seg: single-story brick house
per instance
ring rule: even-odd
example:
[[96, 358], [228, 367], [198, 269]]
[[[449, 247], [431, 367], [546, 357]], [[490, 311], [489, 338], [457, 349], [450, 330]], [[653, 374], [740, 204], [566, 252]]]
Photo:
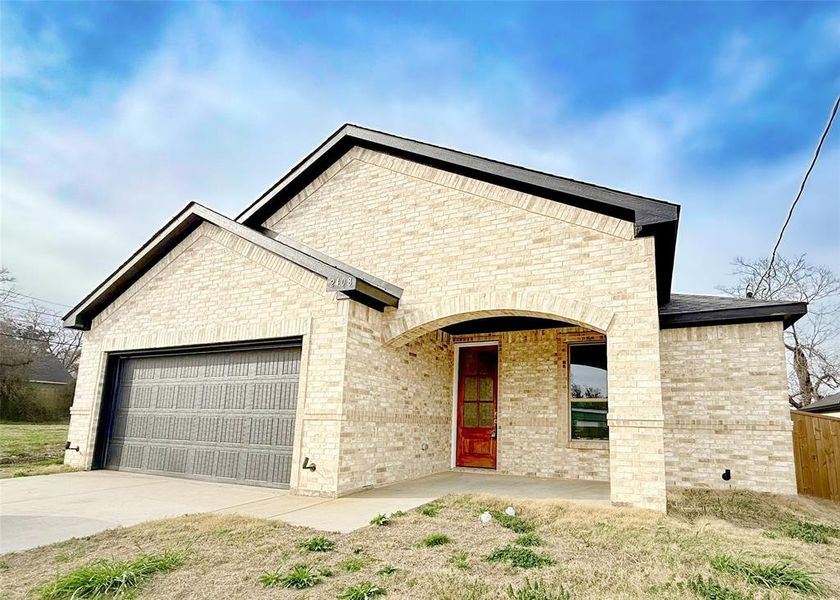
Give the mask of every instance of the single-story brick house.
[[667, 486], [732, 487], [794, 494], [795, 488], [782, 330], [806, 313], [806, 305], [670, 293], [680, 206], [515, 166], [355, 126], [344, 125], [233, 220], [191, 202], [65, 317], [67, 326], [85, 330], [71, 425], [66, 463], [89, 468], [110, 468], [290, 488], [294, 493], [333, 496], [456, 468], [475, 468], [509, 474], [608, 481], [614, 503], [664, 510]]

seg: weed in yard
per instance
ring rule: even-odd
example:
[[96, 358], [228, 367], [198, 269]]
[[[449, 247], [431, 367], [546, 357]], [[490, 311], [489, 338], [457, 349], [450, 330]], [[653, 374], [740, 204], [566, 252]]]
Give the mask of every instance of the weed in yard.
[[444, 534], [430, 534], [422, 540], [422, 545], [428, 547], [432, 547], [446, 544], [450, 542], [450, 540], [448, 536]]
[[322, 536], [316, 536], [303, 541], [298, 545], [301, 549], [312, 552], [325, 552], [334, 550], [336, 545], [334, 541], [328, 539]]
[[10, 566], [7, 564], [9, 563], [1, 562], [0, 565], [0, 571], [4, 571], [10, 569]]
[[379, 526], [386, 526], [390, 524], [391, 520], [389, 517], [384, 514], [379, 514], [372, 519], [369, 524]]
[[159, 554], [142, 555], [134, 559], [121, 561], [109, 560], [101, 560], [78, 568], [64, 575], [59, 575], [51, 582], [37, 589], [36, 593], [45, 600], [112, 597], [127, 597], [134, 594], [153, 574], [168, 572], [183, 564], [183, 555], [172, 552], [164, 552]]
[[561, 585], [557, 590], [551, 591], [541, 582], [532, 583], [526, 578], [524, 585], [522, 587], [515, 589], [511, 586], [508, 587], [507, 592], [508, 597], [513, 600], [570, 600], [570, 594]]
[[523, 546], [532, 547], [545, 545], [543, 541], [539, 536], [532, 532], [518, 536], [514, 542], [516, 545]]
[[398, 568], [391, 565], [385, 565], [379, 569], [377, 573], [382, 576], [386, 575], [390, 575], [400, 570]]
[[710, 578], [706, 581], [700, 575], [688, 582], [688, 588], [698, 596], [704, 600], [753, 600], [753, 596], [745, 594], [721, 584]]
[[430, 517], [434, 517], [438, 515], [440, 511], [440, 506], [433, 502], [421, 506], [418, 510], [422, 515]]
[[490, 587], [484, 582], [480, 580], [464, 581], [460, 579], [445, 579], [438, 582], [435, 586], [434, 593], [431, 597], [435, 600], [487, 600], [491, 598], [490, 593]]
[[345, 588], [338, 596], [339, 600], [368, 600], [385, 594], [386, 593], [385, 589], [370, 582], [361, 582], [361, 583]]
[[331, 577], [335, 574], [334, 573], [332, 569], [328, 567], [324, 567], [324, 568], [319, 569], [319, 574], [323, 577]]
[[405, 511], [400, 510], [396, 511], [391, 514], [391, 518], [399, 518], [407, 515], [408, 513]]
[[470, 565], [468, 560], [468, 556], [466, 552], [461, 551], [453, 554], [449, 559], [449, 563], [459, 570], [470, 570]]
[[264, 587], [272, 587], [278, 585], [285, 588], [302, 589], [313, 587], [321, 581], [321, 576], [319, 572], [305, 565], [295, 565], [289, 573], [282, 575], [278, 571], [262, 574], [259, 578], [259, 583]]
[[840, 536], [840, 529], [820, 524], [803, 521], [796, 521], [784, 526], [782, 531], [787, 537], [804, 541], [808, 543], [823, 544], [827, 544], [831, 543], [831, 538]]
[[339, 568], [345, 571], [350, 572], [356, 572], [361, 570], [364, 566], [364, 561], [354, 558], [350, 558], [339, 563]]
[[797, 567], [786, 561], [780, 561], [769, 564], [763, 564], [725, 555], [718, 555], [712, 561], [713, 568], [720, 572], [739, 576], [752, 584], [769, 588], [786, 588], [800, 593], [821, 596], [826, 594], [827, 590], [824, 584], [813, 574]]
[[486, 559], [487, 561], [494, 562], [508, 561], [513, 567], [530, 568], [542, 567], [555, 563], [550, 557], [538, 554], [529, 548], [510, 546], [495, 549]]
[[523, 534], [528, 533], [534, 530], [534, 525], [519, 516], [512, 516], [500, 511], [493, 510], [489, 512], [493, 518], [503, 527], [510, 529], [516, 533]]

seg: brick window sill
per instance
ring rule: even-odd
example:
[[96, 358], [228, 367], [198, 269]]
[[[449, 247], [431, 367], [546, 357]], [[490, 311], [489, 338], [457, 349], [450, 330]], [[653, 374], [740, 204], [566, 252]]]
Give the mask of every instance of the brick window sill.
[[575, 449], [590, 450], [605, 449], [609, 448], [609, 440], [570, 440], [567, 444], [567, 448]]

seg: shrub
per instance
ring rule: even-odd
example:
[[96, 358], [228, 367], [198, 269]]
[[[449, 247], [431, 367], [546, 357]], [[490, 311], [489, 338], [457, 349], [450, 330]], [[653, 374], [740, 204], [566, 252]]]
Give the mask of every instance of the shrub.
[[336, 545], [334, 541], [328, 539], [322, 536], [316, 536], [303, 541], [298, 545], [301, 549], [312, 552], [325, 552], [334, 550]]
[[449, 562], [451, 564], [456, 568], [462, 570], [466, 570], [470, 569], [467, 553], [462, 551], [454, 554], [450, 557]]
[[390, 575], [400, 570], [392, 565], [385, 565], [378, 570], [378, 575]]
[[448, 536], [444, 534], [431, 534], [422, 540], [422, 545], [429, 547], [439, 546], [440, 545], [447, 544], [451, 541]]
[[364, 564], [361, 560], [355, 558], [351, 558], [343, 561], [339, 564], [339, 568], [345, 571], [350, 572], [355, 572], [359, 571], [363, 568]]
[[512, 516], [500, 511], [492, 510], [490, 512], [492, 517], [503, 527], [510, 529], [516, 533], [523, 534], [528, 533], [534, 530], [534, 526], [529, 522], [518, 515]]
[[391, 520], [389, 517], [384, 514], [379, 514], [372, 519], [369, 524], [377, 526], [386, 526], [390, 524]]
[[804, 594], [809, 594], [821, 596], [827, 592], [825, 585], [813, 574], [794, 566], [786, 561], [779, 561], [769, 564], [757, 563], [725, 555], [718, 555], [711, 561], [714, 569], [722, 573], [736, 575], [741, 577], [750, 583], [768, 588], [786, 588]]
[[532, 532], [521, 535], [514, 542], [516, 545], [530, 547], [540, 546], [545, 545], [543, 541], [539, 536]]
[[440, 511], [440, 506], [435, 503], [429, 503], [419, 507], [418, 511], [423, 515], [430, 517], [434, 517], [438, 515]]
[[561, 586], [555, 591], [549, 591], [542, 582], [535, 582], [533, 585], [527, 578], [524, 584], [521, 588], [515, 589], [511, 586], [507, 587], [507, 596], [513, 600], [570, 600], [570, 594]]
[[386, 593], [385, 589], [370, 582], [364, 582], [345, 588], [338, 596], [339, 600], [368, 600], [385, 594]]
[[782, 530], [783, 534], [788, 537], [801, 540], [808, 543], [829, 544], [832, 537], [840, 536], [840, 532], [837, 528], [819, 524], [802, 521], [795, 521], [784, 526]]
[[287, 575], [281, 575], [278, 571], [269, 573], [265, 573], [259, 577], [259, 583], [264, 587], [271, 587], [279, 585], [285, 588], [302, 589], [313, 587], [321, 581], [321, 574], [313, 569], [305, 565], [295, 565]]
[[35, 591], [45, 600], [49, 600], [115, 597], [126, 597], [134, 594], [154, 574], [172, 571], [183, 563], [183, 555], [172, 552], [166, 552], [158, 554], [145, 554], [134, 559], [121, 561], [109, 560], [100, 560], [78, 568], [64, 575], [59, 575], [51, 582]]
[[745, 594], [725, 586], [711, 579], [705, 580], [699, 576], [688, 582], [688, 588], [704, 600], [753, 600], [753, 596]]
[[555, 563], [550, 557], [538, 554], [529, 548], [510, 546], [495, 549], [486, 559], [487, 561], [494, 562], [508, 561], [513, 567], [530, 568], [542, 567]]

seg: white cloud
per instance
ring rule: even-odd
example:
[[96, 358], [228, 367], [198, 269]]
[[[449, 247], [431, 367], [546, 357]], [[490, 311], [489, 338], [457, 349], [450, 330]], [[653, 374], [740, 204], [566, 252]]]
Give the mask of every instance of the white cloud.
[[[458, 61], [468, 62], [469, 50], [456, 40], [435, 40], [420, 32], [400, 51], [383, 57], [381, 63], [357, 66], [351, 73], [338, 73], [327, 57], [313, 62], [308, 49], [279, 52], [266, 48], [211, 6], [204, 5], [172, 24], [160, 44], [123, 87], [110, 82], [93, 82], [90, 94], [67, 105], [39, 103], [31, 111], [15, 114], [15, 132], [3, 139], [3, 261], [18, 277], [20, 288], [38, 296], [74, 304], [189, 200], [198, 200], [233, 216], [343, 122], [350, 121], [560, 174], [683, 203], [684, 211], [675, 284], [682, 291], [712, 291], [728, 271], [727, 263], [734, 254], [758, 255], [768, 250], [805, 165], [800, 155], [734, 172], [707, 174], [694, 167], [684, 151], [702, 142], [720, 92], [712, 89], [708, 97], [692, 98], [670, 93], [581, 120], [568, 113], [564, 99], [549, 95], [509, 64], [488, 73], [488, 85], [519, 111], [501, 110], [496, 96], [458, 79], [459, 65], [441, 65], [455, 48]], [[786, 250], [816, 248], [820, 261], [837, 252], [837, 239], [819, 242], [793, 231]], [[836, 194], [836, 180], [821, 174], [809, 194]], [[441, 82], [417, 81], [439, 71]], [[824, 162], [838, 161], [836, 149], [824, 155]], [[797, 220], [821, 219], [803, 210]]]

